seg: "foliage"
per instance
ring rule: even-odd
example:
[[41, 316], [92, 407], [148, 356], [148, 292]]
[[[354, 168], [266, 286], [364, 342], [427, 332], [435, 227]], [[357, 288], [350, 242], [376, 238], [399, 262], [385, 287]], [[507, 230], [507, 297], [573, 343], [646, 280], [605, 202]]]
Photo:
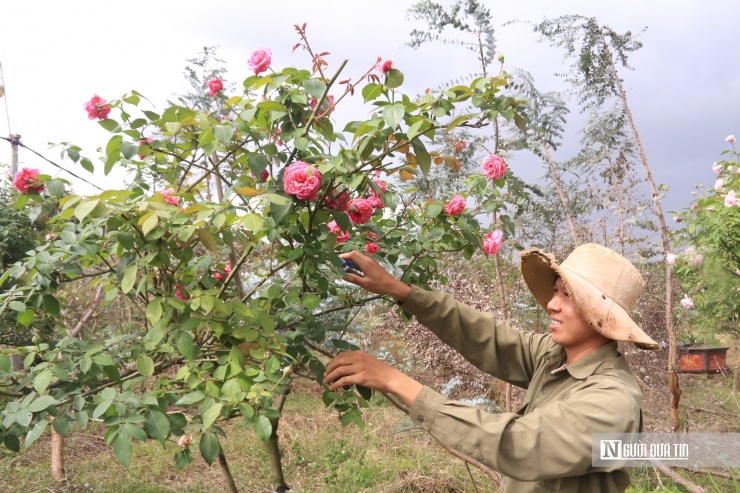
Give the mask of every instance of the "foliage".
[[[59, 288], [84, 282], [103, 287], [106, 305], [123, 296], [140, 312], [141, 325], [102, 337], [50, 338], [0, 353], [0, 385], [12, 387], [13, 400], [4, 406], [0, 440], [14, 452], [35, 442], [50, 424], [63, 436], [73, 422], [84, 428], [91, 421], [102, 423], [117, 460], [128, 468], [134, 440], [176, 441], [189, 429], [199, 430], [198, 451], [210, 465], [219, 456], [224, 423], [235, 418], [265, 441], [279, 412], [273, 408], [273, 396], [282, 392], [292, 370], [322, 381], [322, 346], [344, 349], [355, 347], [342, 337], [347, 325], [327, 323], [326, 316], [337, 312], [351, 313], [369, 301], [343, 283], [339, 252], [363, 248], [370, 238], [381, 247], [376, 257], [394, 267], [406, 282], [425, 284], [437, 278], [435, 257], [444, 252], [460, 252], [469, 259], [481, 244], [481, 228], [471, 213], [447, 217], [442, 201], [417, 202], [401, 185], [384, 192], [375, 180], [398, 176], [401, 183], [431, 168], [434, 138], [462, 124], [482, 127], [499, 118], [516, 119], [521, 102], [503, 95], [508, 76], [475, 78], [470, 84], [425, 94], [414, 100], [399, 90], [404, 75], [396, 68], [381, 76], [373, 74], [374, 64], [361, 76], [343, 81], [345, 93], [330, 95], [344, 62], [332, 78], [325, 76], [326, 63], [319, 54], [311, 59], [312, 70], [286, 68], [246, 77], [236, 94], [217, 93], [220, 108], [211, 113], [178, 103], [156, 112], [136, 90], [110, 102], [111, 116], [98, 124], [111, 134], [100, 160], [104, 173], [128, 173], [130, 186], [89, 196], [64, 191], [63, 182], [44, 179], [51, 196], [59, 199], [59, 213], [49, 222], [54, 236], [0, 274], [0, 282], [12, 281], [15, 286], [0, 295], [0, 312], [13, 312], [24, 327], [44, 314], [60, 318]], [[340, 413], [343, 423], [362, 424], [360, 408], [368, 404], [362, 393], [352, 390], [324, 393], [324, 403]], [[361, 83], [370, 118], [336, 127], [330, 112]], [[503, 178], [492, 183], [481, 176], [470, 178], [467, 194], [485, 210], [501, 209]], [[321, 177], [315, 199], [287, 193], [285, 168], [299, 161], [307, 164], [306, 182]], [[353, 200], [375, 196], [382, 201], [367, 222], [336, 208], [331, 200], [344, 192]], [[215, 174], [226, 187], [222, 201], [207, 200], [205, 182]], [[194, 452], [184, 439], [174, 458], [179, 468], [188, 465]], [[78, 147], [66, 146], [69, 157], [90, 172], [94, 161], [81, 155]], [[25, 360], [22, 372], [12, 372], [6, 355], [15, 351]], [[148, 170], [156, 167], [167, 184], [158, 189], [146, 180]], [[351, 237], [343, 244], [329, 227], [331, 220]], [[33, 198], [21, 193], [13, 206], [20, 210]], [[296, 26], [308, 50], [304, 28]]]
[[[487, 66], [493, 62], [496, 50], [494, 31], [490, 18], [490, 11], [479, 2], [475, 0], [456, 0], [447, 8], [440, 4], [429, 0], [422, 0], [411, 6], [408, 11], [410, 16], [425, 23], [425, 27], [421, 29], [414, 29], [410, 34], [412, 40], [406, 44], [414, 49], [428, 42], [440, 42], [450, 44], [460, 44], [477, 55], [485, 75]], [[443, 36], [449, 28], [475, 37], [475, 42], [464, 42], [450, 39]]]
[[684, 226], [674, 234], [685, 244], [691, 245], [678, 256], [676, 273], [683, 289], [693, 302], [695, 309], [686, 314], [692, 327], [691, 333], [695, 337], [712, 339], [712, 333], [723, 332], [740, 333], [740, 206], [732, 203], [730, 197], [740, 190], [740, 155], [734, 147], [722, 153], [724, 158], [713, 166], [718, 172], [714, 188], [704, 191], [694, 200], [689, 208], [682, 211], [676, 216]]

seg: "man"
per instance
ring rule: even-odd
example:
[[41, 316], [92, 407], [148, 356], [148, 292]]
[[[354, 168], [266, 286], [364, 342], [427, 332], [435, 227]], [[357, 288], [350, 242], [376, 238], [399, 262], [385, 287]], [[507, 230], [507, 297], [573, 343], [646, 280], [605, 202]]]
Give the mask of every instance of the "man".
[[324, 381], [332, 391], [345, 385], [357, 384], [396, 395], [409, 409], [411, 419], [448, 447], [454, 449], [507, 476], [504, 492], [528, 493], [535, 492], [623, 493], [630, 483], [629, 470], [592, 467], [592, 433], [635, 433], [641, 429], [641, 391], [623, 356], [617, 352], [617, 341], [629, 341], [646, 350], [660, 347], [632, 321], [630, 314], [645, 286], [639, 273], [629, 261], [610, 249], [594, 244], [578, 246], [560, 266], [553, 257], [535, 249], [522, 252], [520, 269], [529, 289], [551, 316], [550, 335], [516, 331], [508, 324], [456, 301], [452, 296], [411, 287], [390, 275], [375, 261], [355, 251], [341, 256], [358, 264], [365, 277], [349, 274], [346, 279], [373, 293], [392, 296], [421, 323], [483, 371], [528, 390], [523, 407], [516, 413], [489, 414], [451, 400], [362, 351], [341, 353], [327, 366]]

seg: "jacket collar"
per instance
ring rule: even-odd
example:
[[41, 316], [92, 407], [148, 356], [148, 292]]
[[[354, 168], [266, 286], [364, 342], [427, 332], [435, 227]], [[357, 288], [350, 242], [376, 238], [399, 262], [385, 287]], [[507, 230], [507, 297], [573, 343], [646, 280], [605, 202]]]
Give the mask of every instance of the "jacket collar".
[[615, 359], [619, 356], [617, 345], [617, 341], [613, 341], [595, 350], [586, 356], [567, 366], [566, 369], [572, 377], [579, 379], [584, 379], [594, 374], [605, 361]]

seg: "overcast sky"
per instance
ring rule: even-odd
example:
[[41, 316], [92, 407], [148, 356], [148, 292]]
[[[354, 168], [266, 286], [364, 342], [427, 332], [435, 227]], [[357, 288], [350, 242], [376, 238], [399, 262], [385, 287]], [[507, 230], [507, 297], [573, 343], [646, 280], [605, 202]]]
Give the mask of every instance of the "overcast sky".
[[[333, 69], [345, 58], [350, 60], [344, 72], [347, 77], [361, 74], [378, 56], [395, 58], [397, 67], [407, 75], [403, 90], [412, 95], [477, 69], [473, 55], [456, 48], [430, 44], [416, 51], [404, 46], [415, 24], [405, 14], [412, 0], [374, 0], [370, 2], [285, 0], [274, 2], [162, 0], [78, 0], [66, 2], [25, 0], [5, 9], [0, 20], [0, 54], [7, 94], [0, 104], [0, 135], [21, 134], [23, 143], [61, 164], [57, 150], [48, 150], [48, 142], [72, 142], [82, 146], [89, 156], [106, 143], [110, 134], [88, 119], [82, 104], [96, 94], [110, 101], [135, 88], [162, 109], [166, 99], [185, 89], [182, 74], [187, 59], [196, 56], [203, 46], [220, 45], [219, 54], [227, 63], [231, 82], [240, 82], [249, 74], [246, 62], [253, 49], [268, 47], [273, 51], [273, 67], [309, 65], [305, 53], [291, 50], [298, 39], [292, 25], [306, 22], [309, 38], [316, 51], [329, 51]], [[497, 50], [506, 55], [507, 69], [522, 68], [532, 72], [541, 91], [564, 90], [564, 84], [552, 74], [563, 69], [562, 53], [540, 42], [524, 24], [502, 26], [514, 18], [531, 22], [566, 14], [592, 15], [618, 32], [647, 30], [640, 37], [645, 47], [630, 56], [634, 71], [622, 73], [634, 116], [656, 181], [670, 186], [664, 205], [665, 211], [689, 206], [695, 183], [714, 184], [711, 166], [728, 147], [725, 136], [740, 133], [740, 71], [737, 66], [740, 31], [740, 2], [736, 0], [707, 1], [691, 0], [527, 0], [518, 2], [487, 0], [496, 25]], [[539, 165], [535, 156], [521, 156], [509, 164], [517, 175], [530, 176]], [[22, 149], [19, 164], [56, 175], [58, 171]], [[575, 133], [554, 157], [566, 160], [578, 147]], [[10, 162], [9, 144], [0, 140], [0, 163]], [[101, 175], [90, 179], [107, 189], [113, 187]], [[90, 194], [95, 192], [75, 182], [76, 189]], [[343, 124], [349, 117], [337, 111], [337, 119]], [[80, 168], [69, 168], [85, 177], [90, 177]], [[7, 102], [11, 129], [4, 115]]]

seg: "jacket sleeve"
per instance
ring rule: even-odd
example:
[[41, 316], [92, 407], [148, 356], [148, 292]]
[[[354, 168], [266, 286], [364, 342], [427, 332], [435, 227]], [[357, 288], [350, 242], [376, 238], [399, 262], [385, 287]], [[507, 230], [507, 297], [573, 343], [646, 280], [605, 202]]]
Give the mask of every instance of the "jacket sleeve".
[[587, 474], [592, 465], [592, 433], [637, 433], [639, 422], [639, 404], [626, 388], [618, 382], [611, 382], [607, 379], [599, 379], [584, 388], [574, 392], [567, 399], [550, 403], [524, 416], [512, 413], [490, 414], [445, 398], [428, 387], [424, 387], [410, 409], [410, 418], [444, 444], [515, 480], [532, 481]]
[[441, 340], [454, 349], [479, 369], [498, 378], [523, 388], [527, 387], [537, 366], [537, 359], [553, 344], [548, 336], [529, 332], [522, 332], [512, 328], [507, 322], [496, 320], [490, 313], [484, 313], [457, 301], [449, 294], [428, 291], [412, 286], [411, 292], [407, 300], [402, 304], [403, 308], [414, 315], [419, 322], [434, 332]]

